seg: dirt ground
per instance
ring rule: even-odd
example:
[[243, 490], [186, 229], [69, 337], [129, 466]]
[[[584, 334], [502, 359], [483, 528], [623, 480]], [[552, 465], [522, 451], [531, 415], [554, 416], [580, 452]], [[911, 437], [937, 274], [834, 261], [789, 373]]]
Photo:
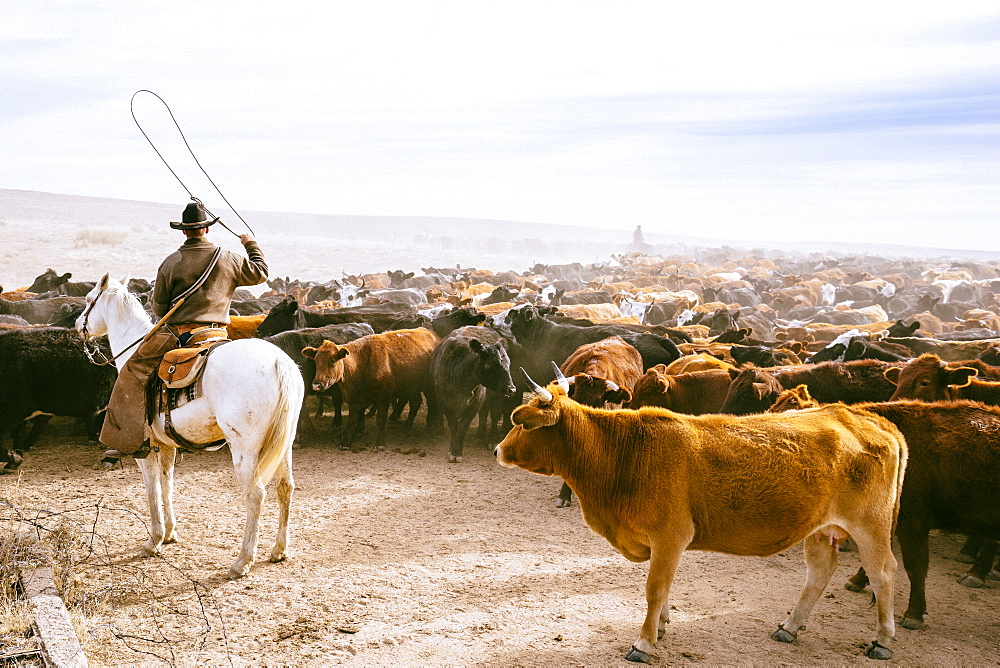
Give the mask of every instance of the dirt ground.
[[[266, 562], [277, 522], [273, 488], [265, 506], [259, 561], [243, 580], [223, 579], [237, 553], [244, 516], [227, 451], [184, 457], [177, 467], [175, 501], [181, 538], [158, 557], [139, 559], [136, 551], [147, 534], [147, 512], [141, 477], [133, 461], [111, 471], [98, 467], [99, 447], [86, 443], [82, 428], [70, 419], [56, 419], [26, 458], [20, 476], [0, 476], [0, 497], [15, 497], [24, 516], [49, 529], [66, 522], [79, 528], [86, 559], [75, 567], [73, 598], [86, 653], [92, 665], [374, 665], [493, 664], [620, 665], [643, 620], [646, 565], [629, 563], [584, 525], [578, 506], [556, 509], [559, 480], [501, 467], [483, 444], [467, 447], [464, 463], [448, 465], [446, 439], [427, 436], [420, 419], [412, 437], [390, 430], [389, 448], [380, 454], [364, 441], [352, 452], [340, 452], [331, 441], [326, 422], [305, 436], [294, 456], [292, 558], [278, 565]], [[874, 636], [875, 613], [868, 595], [845, 591], [842, 585], [858, 566], [857, 553], [843, 552], [839, 569], [794, 645], [779, 644], [768, 637], [796, 601], [805, 571], [800, 545], [765, 560], [690, 551], [683, 556], [672, 592], [672, 621], [656, 650], [663, 664], [868, 664], [860, 647]], [[1000, 610], [997, 581], [975, 591], [955, 582], [968, 567], [953, 559], [962, 543], [960, 536], [932, 535], [928, 627], [921, 632], [897, 628], [895, 663], [906, 665], [995, 665], [1000, 657]], [[897, 619], [905, 608], [908, 584], [901, 567], [896, 589]]]

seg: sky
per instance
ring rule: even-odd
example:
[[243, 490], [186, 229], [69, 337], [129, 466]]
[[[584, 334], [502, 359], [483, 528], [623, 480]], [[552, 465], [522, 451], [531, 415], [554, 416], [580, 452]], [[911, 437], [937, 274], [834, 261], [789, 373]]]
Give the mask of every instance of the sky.
[[[1000, 250], [1000, 3], [987, 2], [587, 2], [368, 1], [282, 2], [0, 0], [0, 188], [176, 203], [182, 208], [190, 190], [219, 214], [222, 200], [191, 158], [164, 104], [146, 89], [165, 99], [201, 165], [237, 210], [363, 215], [403, 215], [511, 220], [629, 230], [753, 241], [821, 240]], [[185, 185], [179, 184], [139, 131], [132, 113]]]

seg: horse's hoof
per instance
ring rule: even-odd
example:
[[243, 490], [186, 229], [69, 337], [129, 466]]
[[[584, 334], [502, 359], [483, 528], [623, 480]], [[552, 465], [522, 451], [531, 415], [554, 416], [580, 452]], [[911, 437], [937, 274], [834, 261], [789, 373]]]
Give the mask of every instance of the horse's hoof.
[[624, 658], [630, 662], [645, 663], [652, 663], [652, 655], [638, 649], [633, 645], [626, 654]]
[[991, 570], [987, 577], [988, 579], [995, 580], [1000, 580], [1000, 569], [994, 569], [992, 570]]
[[146, 558], [161, 555], [158, 547], [143, 546], [140, 551], [140, 556]]
[[926, 624], [920, 619], [907, 616], [904, 616], [900, 622], [901, 626], [909, 630], [922, 630], [926, 628]]
[[958, 581], [960, 585], [971, 588], [980, 588], [984, 586], [984, 581], [970, 574], [967, 574]]
[[346, 445], [342, 445], [338, 447], [341, 452], [346, 452], [351, 450], [351, 447]]
[[270, 555], [270, 563], [279, 563], [285, 561], [288, 557], [287, 553], [281, 552], [283, 553], [278, 553]]
[[380, 452], [384, 452], [386, 449], [387, 448], [383, 445], [380, 445], [376, 446], [376, 451]]
[[461, 456], [449, 455], [448, 462], [451, 463], [462, 463], [463, 458]]
[[791, 643], [797, 638], [797, 634], [790, 632], [780, 626], [769, 636], [776, 641], [786, 643]]
[[865, 585], [860, 585], [856, 583], [852, 580], [848, 580], [843, 587], [847, 590], [855, 592], [861, 592], [865, 590]]
[[249, 572], [250, 568], [249, 565], [243, 569], [239, 569], [232, 567], [228, 572], [225, 579], [231, 580], [235, 580], [239, 579], [243, 577]]
[[873, 642], [866, 646], [865, 653], [870, 658], [880, 660], [890, 660], [893, 654], [892, 650], [878, 643], [878, 641], [871, 641]]
[[163, 540], [163, 544], [174, 544], [178, 542], [179, 537], [177, 533], [173, 533], [167, 537]]
[[556, 508], [565, 508], [570, 507], [571, 503], [569, 500], [559, 498], [556, 502]]

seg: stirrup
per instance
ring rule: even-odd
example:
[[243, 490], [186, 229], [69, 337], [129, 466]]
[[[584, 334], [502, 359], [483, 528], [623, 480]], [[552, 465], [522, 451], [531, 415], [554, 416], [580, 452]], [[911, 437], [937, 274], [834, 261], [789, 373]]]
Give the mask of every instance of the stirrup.
[[150, 440], [145, 440], [136, 451], [130, 453], [121, 451], [116, 449], [110, 449], [105, 451], [103, 456], [107, 459], [121, 459], [127, 457], [132, 457], [136, 459], [143, 459], [149, 456], [153, 450], [150, 445]]

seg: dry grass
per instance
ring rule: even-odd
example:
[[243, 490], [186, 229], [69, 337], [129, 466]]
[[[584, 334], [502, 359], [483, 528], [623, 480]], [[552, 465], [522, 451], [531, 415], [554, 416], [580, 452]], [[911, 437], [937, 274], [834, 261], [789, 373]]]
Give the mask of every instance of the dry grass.
[[84, 228], [77, 231], [75, 238], [75, 247], [86, 247], [92, 244], [119, 245], [123, 244], [126, 240], [128, 236], [128, 232], [123, 230]]
[[19, 596], [19, 567], [28, 564], [32, 556], [20, 534], [24, 527], [20, 520], [17, 500], [20, 495], [20, 486], [16, 483], [12, 485], [5, 485], [5, 490], [0, 496], [0, 646], [8, 638], [28, 635], [30, 628], [30, 618], [27, 605]]

